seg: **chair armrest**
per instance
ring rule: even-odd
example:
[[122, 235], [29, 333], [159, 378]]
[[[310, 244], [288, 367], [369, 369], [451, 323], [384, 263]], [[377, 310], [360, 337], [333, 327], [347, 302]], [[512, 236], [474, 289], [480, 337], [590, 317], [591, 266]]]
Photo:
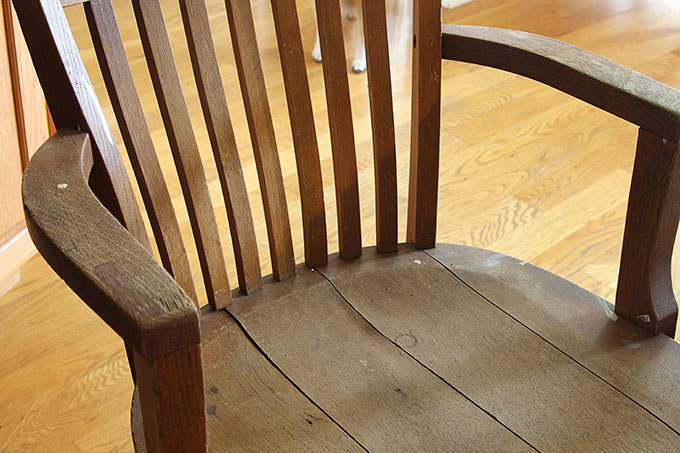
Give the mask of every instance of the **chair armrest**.
[[680, 141], [680, 91], [666, 85], [610, 60], [574, 46], [549, 38], [525, 32], [477, 26], [443, 25], [442, 30], [442, 58], [489, 66], [525, 76], [551, 86], [633, 123], [663, 138], [676, 142]]
[[85, 133], [65, 129], [59, 131], [45, 142], [32, 158], [24, 174], [22, 189], [24, 208], [29, 232], [38, 250], [56, 272], [83, 300], [137, 352], [148, 359], [153, 359], [200, 343], [199, 316], [194, 304], [173, 279], [97, 199], [88, 186], [88, 179], [93, 160], [89, 136]]

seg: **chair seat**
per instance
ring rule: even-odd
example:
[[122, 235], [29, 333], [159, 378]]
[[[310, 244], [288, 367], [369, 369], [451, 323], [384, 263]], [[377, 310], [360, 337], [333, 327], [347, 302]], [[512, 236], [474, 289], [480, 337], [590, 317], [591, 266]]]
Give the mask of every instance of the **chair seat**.
[[[256, 294], [236, 297], [226, 311], [203, 312], [202, 339], [209, 451], [374, 451], [532, 451], [680, 451], [680, 344], [663, 335], [653, 336], [614, 314], [610, 303], [546, 271], [504, 255], [468, 247], [443, 244], [425, 252], [403, 244], [397, 253], [382, 256], [369, 247], [360, 259], [346, 262], [332, 256], [329, 265], [316, 270], [299, 265], [296, 277], [281, 283], [270, 281]], [[144, 450], [136, 395], [133, 399], [133, 433], [138, 450]]]

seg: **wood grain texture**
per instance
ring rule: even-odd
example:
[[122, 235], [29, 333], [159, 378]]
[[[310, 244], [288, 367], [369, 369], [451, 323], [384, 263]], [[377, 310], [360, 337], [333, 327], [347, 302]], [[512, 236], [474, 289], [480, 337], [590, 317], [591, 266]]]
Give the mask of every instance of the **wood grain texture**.
[[198, 344], [152, 361], [138, 354], [134, 354], [134, 359], [144, 431], [145, 450], [150, 453], [158, 453], [172, 451], [194, 453], [207, 452], [206, 412], [204, 397], [203, 370], [201, 356], [201, 345]]
[[70, 30], [62, 8], [58, 0], [42, 0], [38, 1], [15, 1], [14, 4], [28, 47], [41, 50], [32, 54], [32, 59], [52, 114], [56, 127], [78, 129], [89, 132], [92, 137], [92, 146], [95, 151], [93, 173], [99, 176], [93, 183], [92, 189], [102, 202], [139, 242], [150, 248], [150, 244], [133, 191], [117, 147]]
[[344, 259], [353, 259], [361, 255], [361, 226], [354, 130], [345, 52], [340, 5], [340, 0], [315, 0], [319, 36], [323, 58], [323, 72], [332, 152], [337, 212], [339, 252]]
[[153, 258], [114, 218], [95, 197], [87, 184], [92, 158], [88, 135], [77, 131], [61, 130], [40, 148], [27, 167], [22, 187], [22, 193], [29, 232], [40, 253], [80, 297], [135, 350], [150, 359], [196, 344], [200, 340], [196, 307], [168, 273], [159, 266]]
[[101, 70], [131, 164], [135, 174], [150, 222], [161, 260], [165, 268], [194, 301], [198, 303], [196, 292], [184, 244], [173, 206], [155, 150], [133, 79], [112, 5], [110, 0], [93, 0], [85, 3], [84, 8], [93, 42]]
[[[443, 63], [442, 108], [442, 148], [438, 240], [483, 246], [499, 240], [499, 248], [566, 277], [613, 302], [628, 189], [636, 129], [625, 122], [532, 81], [500, 71], [447, 61]], [[132, 384], [119, 338], [60, 281], [39, 256], [21, 268], [21, 281], [0, 300], [0, 360], [4, 367], [0, 377], [0, 448], [9, 451], [130, 451], [129, 406]], [[590, 49], [673, 86], [678, 86], [677, 23], [680, 6], [675, 0], [648, 2], [617, 2], [597, 0], [558, 0], [549, 6], [539, 0], [477, 0], [454, 10], [443, 10], [444, 23], [472, 23], [525, 30], [540, 33]], [[298, 186], [287, 112], [268, 0], [251, 1], [278, 141], [298, 263], [304, 260]], [[370, 118], [365, 76], [349, 75], [356, 132], [364, 244], [375, 244], [373, 175]], [[408, 171], [410, 32], [407, 25], [391, 35], [399, 179], [404, 182]], [[329, 251], [338, 250], [334, 219], [332, 165], [328, 143], [322, 67], [307, 57], [306, 62], [318, 132], [327, 208]], [[253, 207], [258, 238], [266, 235], [254, 163], [248, 146], [249, 136], [238, 90], [226, 90]], [[141, 52], [130, 52], [138, 46], [130, 1], [114, 4], [144, 106], [156, 107]], [[229, 30], [218, 25], [224, 20], [221, 2], [210, 1], [211, 22], [220, 54], [225, 86], [234, 87], [239, 83], [229, 57]], [[160, 119], [151, 107], [147, 112], [152, 135], [156, 140], [164, 172], [173, 177], [174, 167]], [[314, 2], [297, 2], [304, 48], [309, 53], [314, 42]], [[81, 8], [66, 9], [79, 48], [91, 46]], [[190, 222], [180, 207], [183, 202], [179, 184], [171, 178], [169, 185], [184, 237], [191, 235]], [[170, 30], [180, 48], [185, 43], [179, 7], [164, 9]], [[95, 76], [98, 71], [94, 52], [87, 50], [82, 55], [100, 99], [105, 99], [105, 84]], [[176, 54], [188, 97], [194, 85], [188, 53]], [[399, 184], [400, 238], [403, 234], [407, 184]], [[196, 135], [207, 165], [211, 158], [208, 134]], [[197, 95], [192, 98], [192, 120], [196, 126], [204, 120]], [[221, 190], [217, 172], [207, 172], [211, 190]], [[263, 266], [268, 266], [267, 240], [258, 242]], [[227, 215], [218, 208], [220, 227], [228, 235]], [[110, 124], [116, 124], [112, 109], [103, 105]], [[552, 232], [547, 238], [540, 234], [529, 237], [522, 232]], [[192, 268], [199, 269], [197, 257], [190, 253]], [[236, 273], [229, 266], [231, 283], [237, 283]], [[346, 21], [347, 32], [358, 21]], [[676, 281], [679, 275], [677, 261], [673, 267]]]
[[394, 121], [392, 94], [392, 82], [390, 72], [389, 47], [386, 9], [384, 0], [362, 0], [364, 37], [366, 48], [367, 69], [371, 116], [375, 177], [376, 229], [376, 242], [378, 251], [385, 254], [397, 250], [397, 178]]
[[[363, 451], [356, 443], [303, 395], [268, 361], [242, 331], [231, 317], [223, 311], [203, 313], [201, 322], [202, 340], [202, 358], [206, 368], [204, 374], [208, 432], [207, 441], [209, 451], [255, 451], [259, 452], [290, 451], [331, 451], [356, 452]], [[138, 395], [133, 396], [132, 426], [137, 452], [145, 451], [139, 448], [143, 440]]]
[[233, 48], [245, 107], [264, 205], [272, 266], [275, 279], [284, 280], [293, 276], [295, 271], [295, 262], [288, 210], [275, 135], [256, 37], [250, 0], [225, 0]]
[[680, 94], [677, 90], [608, 59], [560, 41], [524, 32], [483, 27], [446, 25], [442, 27], [443, 58], [485, 65], [519, 74], [545, 83], [637, 125], [657, 135], [676, 142], [680, 141]]
[[204, 171], [186, 103], [184, 97], [160, 3], [153, 1], [134, 0], [133, 4], [141, 39], [166, 131], [181, 184], [194, 235], [209, 303], [215, 309], [224, 307], [231, 300], [230, 287], [220, 237]]
[[[481, 451], [492, 451], [505, 448], [514, 451], [531, 451], [527, 445], [448, 385], [403, 353], [375, 330], [346, 304], [327, 280], [318, 272], [299, 266], [295, 279], [277, 284], [265, 285], [261, 291], [246, 298], [236, 298], [228, 309], [274, 364], [304, 392], [368, 451], [461, 451], [470, 446]], [[358, 266], [364, 259], [350, 262]]]
[[[676, 448], [679, 435], [658, 419], [521, 324], [528, 307], [523, 307], [515, 320], [480, 296], [425, 253], [405, 245], [397, 255], [383, 256], [367, 251], [361, 261], [349, 263], [331, 259], [328, 267], [321, 270], [348, 303], [376, 329], [401, 349], [427, 367], [539, 451], [598, 449], [663, 451]], [[499, 277], [495, 282], [506, 300], [514, 295]], [[679, 360], [678, 351], [666, 350], [671, 362]], [[533, 274], [533, 285], [542, 285]], [[671, 403], [665, 405], [670, 411], [676, 410]], [[544, 279], [553, 277], [545, 272]], [[641, 360], [637, 366], [645, 367]]]
[[439, 171], [441, 80], [441, 34], [439, 30], [441, 22], [441, 2], [437, 0], [415, 0], [413, 8], [413, 39], [411, 107], [411, 152], [409, 174], [407, 241], [412, 243], [418, 248], [429, 248], [435, 246], [436, 238]]
[[614, 313], [614, 306], [603, 299], [573, 284], [531, 264], [494, 252], [469, 247], [438, 244], [436, 248], [427, 252], [464, 282], [474, 288], [479, 294], [522, 323], [542, 338], [663, 420], [676, 431], [680, 433], [680, 395], [674, 390], [680, 374], [680, 344], [665, 335], [655, 336]]
[[640, 129], [627, 212], [616, 299], [616, 313], [655, 334], [663, 333], [674, 338], [678, 315], [678, 305], [674, 296], [671, 278], [671, 262], [680, 211], [680, 145]]
[[217, 167], [228, 216], [240, 289], [245, 295], [261, 288], [262, 283], [258, 251], [249, 200], [241, 166], [216, 55], [206, 8], [205, 0], [182, 0], [180, 3], [188, 45], [202, 107]]
[[14, 103], [14, 109], [17, 133], [18, 135], [22, 169], [24, 169], [28, 162], [28, 149], [26, 125], [22, 94], [22, 87], [18, 61], [17, 46], [15, 36], [13, 11], [12, 7], [11, 0], [2, 0], [2, 9], [5, 39], [9, 69], [9, 74], [12, 87], [12, 96]]
[[328, 247], [322, 175], [308, 79], [295, 0], [272, 0], [271, 3], [286, 93], [290, 121], [292, 130], [301, 202], [305, 261], [307, 265], [314, 268], [327, 264]]

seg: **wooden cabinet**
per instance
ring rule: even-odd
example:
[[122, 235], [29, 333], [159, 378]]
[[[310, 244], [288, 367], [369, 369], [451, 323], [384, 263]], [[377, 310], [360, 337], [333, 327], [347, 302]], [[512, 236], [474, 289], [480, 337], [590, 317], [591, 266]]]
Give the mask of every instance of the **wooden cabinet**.
[[0, 104], [1, 108], [0, 121], [0, 295], [10, 288], [19, 279], [18, 269], [35, 251], [31, 241], [26, 231], [21, 200], [21, 179], [23, 170], [30, 156], [47, 137], [49, 132], [47, 108], [20, 29], [9, 0], [2, 0], [3, 19], [0, 24]]

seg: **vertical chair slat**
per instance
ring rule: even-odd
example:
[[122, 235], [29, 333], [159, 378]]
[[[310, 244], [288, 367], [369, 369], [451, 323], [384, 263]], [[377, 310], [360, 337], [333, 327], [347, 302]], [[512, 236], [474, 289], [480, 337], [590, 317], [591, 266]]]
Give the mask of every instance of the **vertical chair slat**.
[[209, 23], [205, 0], [180, 0], [182, 15], [197, 86], [225, 200], [235, 254], [235, 258], [240, 288], [245, 295], [261, 288], [262, 282], [256, 238], [248, 196], [233, 129], [231, 122]]
[[283, 181], [272, 120], [256, 38], [250, 0], [225, 0], [233, 48], [255, 157], [263, 200], [274, 277], [279, 281], [295, 275], [295, 263], [290, 225]]
[[54, 123], [57, 128], [79, 129], [90, 133], [94, 150], [94, 164], [91, 180], [91, 188], [100, 200], [140, 243], [150, 250], [150, 242], [122, 160], [74, 40], [59, 0], [24, 1], [15, 0], [14, 5], [28, 46], [32, 49], [41, 49], [39, 58], [36, 51], [31, 52], [34, 65], [46, 98], [50, 107]]
[[316, 8], [320, 42], [323, 59], [323, 68], [333, 159], [338, 219], [338, 232], [340, 255], [343, 259], [352, 259], [361, 255], [361, 232], [356, 155], [345, 50], [342, 28], [342, 19], [339, 0], [316, 0]]
[[410, 160], [407, 241], [411, 242], [418, 248], [434, 248], [436, 237], [440, 133], [441, 54], [441, 0], [414, 0], [413, 11], [414, 42], [412, 80], [411, 156]]
[[223, 308], [231, 299], [230, 288], [217, 225], [199, 152], [181, 86], [159, 0], [132, 0], [147, 61], [175, 163], [180, 179], [195, 239], [209, 303], [214, 308]]
[[325, 210], [323, 194], [323, 186], [317, 140], [304, 54], [302, 44], [295, 0], [271, 0], [276, 31], [295, 150], [302, 210], [305, 257], [306, 264], [312, 268], [327, 265], [327, 236]]
[[374, 157], [376, 212], [377, 250], [381, 253], [389, 253], [397, 250], [397, 195], [396, 152], [393, 105], [392, 96], [385, 0], [362, 0], [363, 14], [363, 26], [366, 49], [369, 93], [371, 114]]
[[616, 298], [615, 312], [654, 334], [664, 333], [673, 339], [679, 310], [673, 291], [671, 273], [671, 262], [680, 214], [680, 144], [664, 139], [640, 128], [628, 204]]
[[149, 217], [163, 265], [192, 299], [197, 303], [196, 292], [186, 252], [170, 197], [144, 116], [125, 52], [112, 5], [110, 0], [92, 0], [85, 3], [84, 7], [94, 46], [107, 89], [140, 189]]

